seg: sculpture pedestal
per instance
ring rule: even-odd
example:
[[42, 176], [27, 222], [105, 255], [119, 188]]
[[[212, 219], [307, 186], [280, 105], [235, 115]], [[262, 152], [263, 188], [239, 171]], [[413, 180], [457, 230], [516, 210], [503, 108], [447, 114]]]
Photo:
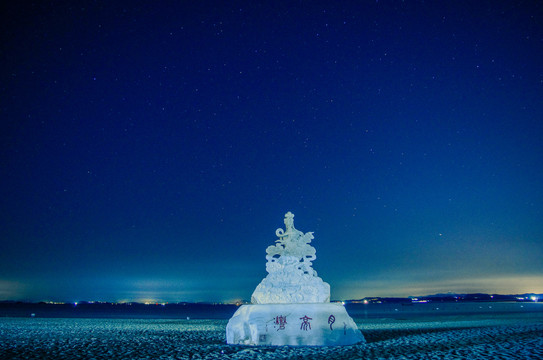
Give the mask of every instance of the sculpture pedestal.
[[244, 305], [240, 307], [229, 321], [226, 328], [227, 343], [235, 345], [266, 345], [321, 346], [350, 345], [365, 341], [362, 334], [341, 303], [318, 303], [302, 304], [270, 304]]

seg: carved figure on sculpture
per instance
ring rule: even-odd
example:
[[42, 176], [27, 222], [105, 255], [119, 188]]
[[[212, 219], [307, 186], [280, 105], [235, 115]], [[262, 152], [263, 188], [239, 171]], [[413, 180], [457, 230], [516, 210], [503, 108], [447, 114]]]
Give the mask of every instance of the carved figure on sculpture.
[[280, 228], [276, 230], [277, 241], [275, 245], [269, 246], [266, 250], [266, 269], [269, 275], [257, 286], [250, 301], [254, 304], [287, 303], [319, 303], [330, 302], [330, 286], [317, 276], [317, 272], [312, 267], [312, 263], [316, 258], [316, 249], [309, 244], [314, 238], [312, 232], [304, 233], [294, 228], [294, 215], [290, 211], [284, 216], [285, 230]]

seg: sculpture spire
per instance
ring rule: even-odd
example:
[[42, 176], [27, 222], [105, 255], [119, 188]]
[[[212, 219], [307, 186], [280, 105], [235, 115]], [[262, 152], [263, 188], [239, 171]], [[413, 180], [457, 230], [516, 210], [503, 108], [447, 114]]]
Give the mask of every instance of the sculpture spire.
[[278, 228], [276, 231], [276, 236], [280, 238], [276, 241], [280, 241], [282, 240], [290, 235], [294, 235], [293, 234], [298, 231], [294, 228], [294, 213], [293, 215], [290, 211], [285, 214], [284, 225], [285, 223], [285, 230], [281, 229], [283, 228]]

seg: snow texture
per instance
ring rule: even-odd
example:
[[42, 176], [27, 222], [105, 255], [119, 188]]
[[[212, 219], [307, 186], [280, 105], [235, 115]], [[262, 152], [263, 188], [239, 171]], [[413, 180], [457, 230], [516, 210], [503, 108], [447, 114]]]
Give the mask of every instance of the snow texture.
[[227, 320], [131, 319], [79, 319], [14, 318], [4, 317], [0, 322], [0, 359], [50, 359], [61, 360], [84, 359], [212, 359], [231, 360], [254, 359], [306, 359], [319, 360], [342, 359], [346, 360], [373, 359], [407, 359], [411, 360], [446, 359], [454, 360], [467, 359], [543, 359], [543, 312], [539, 311], [528, 314], [511, 313], [447, 316], [435, 317], [431, 322], [424, 316], [422, 320], [366, 319], [356, 319], [367, 342], [348, 346], [310, 347], [278, 346], [262, 346], [254, 347], [226, 345], [224, 328]]

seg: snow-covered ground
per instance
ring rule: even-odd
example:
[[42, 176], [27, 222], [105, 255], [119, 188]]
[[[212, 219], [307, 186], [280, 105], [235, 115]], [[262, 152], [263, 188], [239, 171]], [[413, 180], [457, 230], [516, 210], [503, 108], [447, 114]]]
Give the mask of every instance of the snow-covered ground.
[[295, 359], [303, 358], [320, 359], [486, 359], [490, 358], [511, 359], [543, 359], [543, 314], [444, 317], [418, 320], [386, 319], [354, 319], [367, 340], [365, 344], [339, 347], [248, 347], [225, 345], [225, 329], [227, 320], [175, 320], [93, 319], [0, 318], [0, 358], [5, 359]]

